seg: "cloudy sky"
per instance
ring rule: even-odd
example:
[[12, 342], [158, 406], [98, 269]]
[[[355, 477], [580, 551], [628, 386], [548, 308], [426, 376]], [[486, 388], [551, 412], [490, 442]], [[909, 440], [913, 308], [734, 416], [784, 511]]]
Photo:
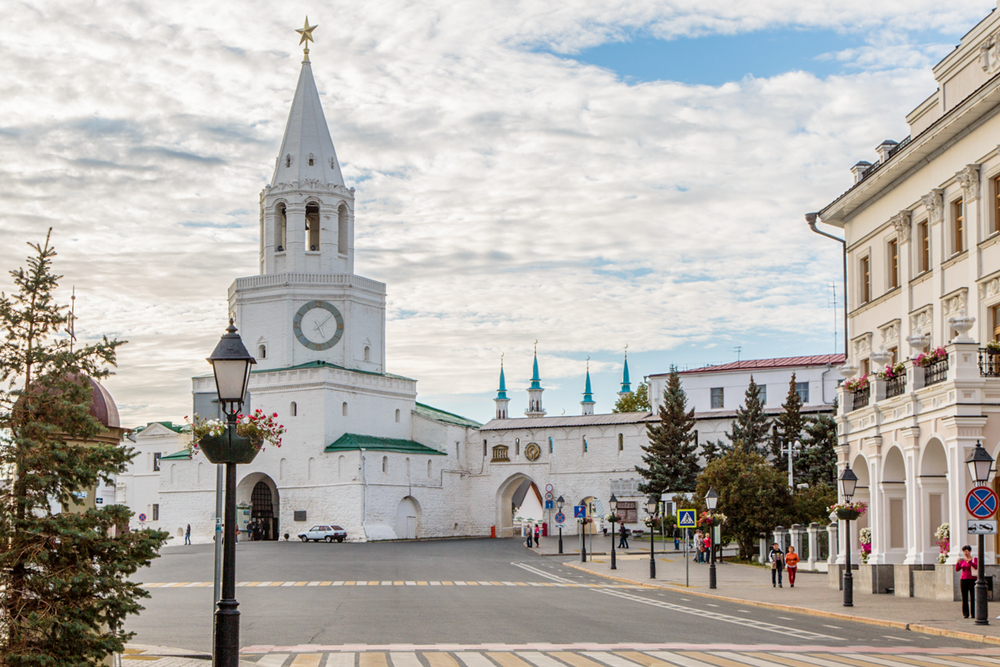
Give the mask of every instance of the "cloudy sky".
[[182, 417], [190, 412], [190, 376], [210, 370], [204, 361], [224, 328], [226, 289], [235, 278], [256, 273], [258, 196], [272, 171], [301, 61], [296, 32], [306, 14], [317, 28], [310, 58], [346, 181], [357, 189], [357, 273], [388, 283], [388, 370], [418, 379], [419, 400], [484, 421], [492, 415], [499, 357], [503, 351], [514, 414], [525, 409], [532, 343], [537, 338], [548, 414], [578, 413], [586, 358], [590, 357], [598, 411], [610, 411], [627, 343], [633, 379], [679, 366], [836, 351], [843, 342], [830, 284], [840, 301], [840, 246], [808, 232], [802, 214], [822, 208], [850, 185], [850, 165], [874, 157], [875, 145], [909, 134], [903, 116], [936, 89], [930, 68], [995, 6], [991, 0], [661, 0], [526, 2], [261, 2], [5, 0], [0, 34], [0, 266], [6, 271], [22, 264], [28, 247], [53, 226], [66, 300], [75, 284], [80, 337], [114, 336], [128, 340], [109, 385], [127, 425]]

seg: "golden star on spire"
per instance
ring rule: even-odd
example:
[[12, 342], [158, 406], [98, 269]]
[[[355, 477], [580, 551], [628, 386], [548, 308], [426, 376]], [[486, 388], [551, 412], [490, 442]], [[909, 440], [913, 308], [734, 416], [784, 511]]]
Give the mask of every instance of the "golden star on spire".
[[308, 56], [309, 52], [308, 45], [309, 42], [314, 42], [314, 39], [312, 35], [313, 30], [318, 26], [316, 25], [310, 26], [308, 20], [308, 16], [306, 16], [303, 28], [295, 31], [301, 35], [300, 45], [305, 44], [304, 51], [305, 61], [309, 60]]

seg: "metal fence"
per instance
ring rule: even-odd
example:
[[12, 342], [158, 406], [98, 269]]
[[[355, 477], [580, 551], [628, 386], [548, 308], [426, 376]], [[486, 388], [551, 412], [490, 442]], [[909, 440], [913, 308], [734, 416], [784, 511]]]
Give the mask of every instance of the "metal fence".
[[942, 382], [946, 379], [949, 366], [948, 356], [944, 356], [924, 367], [924, 386], [928, 386]]
[[1000, 350], [992, 350], [988, 348], [979, 348], [979, 365], [981, 377], [1000, 377]]
[[906, 374], [902, 374], [886, 380], [886, 398], [890, 398], [904, 394], [906, 390]]
[[852, 404], [851, 411], [856, 410], [869, 405], [871, 386], [870, 384], [864, 387], [856, 389], [852, 394]]

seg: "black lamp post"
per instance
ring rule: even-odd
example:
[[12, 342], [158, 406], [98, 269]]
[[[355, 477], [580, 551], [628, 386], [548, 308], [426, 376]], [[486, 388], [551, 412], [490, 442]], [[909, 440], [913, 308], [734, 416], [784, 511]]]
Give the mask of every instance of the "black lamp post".
[[609, 501], [609, 505], [611, 512], [611, 565], [610, 569], [613, 570], [617, 569], [616, 564], [615, 539], [615, 523], [617, 518], [616, 511], [618, 502], [615, 495], [613, 493]]
[[[975, 625], [988, 625], [987, 594], [987, 586], [985, 578], [985, 535], [980, 533], [978, 537], [977, 578], [975, 589], [975, 606], [976, 610]], [[970, 475], [977, 486], [983, 486], [987, 484], [993, 463], [993, 459], [987, 451], [982, 447], [981, 443], [977, 441], [976, 447], [969, 459], [966, 461]]]
[[[215, 621], [214, 667], [239, 667], [239, 618], [238, 603], [235, 598], [236, 540], [236, 463], [229, 459], [226, 463], [226, 486], [225, 497], [223, 565], [221, 598], [218, 602]], [[229, 445], [232, 450], [237, 415], [244, 401], [250, 375], [250, 369], [255, 360], [247, 351], [230, 318], [229, 327], [207, 361], [212, 364], [219, 400], [226, 414]]]
[[[562, 523], [558, 523], [558, 528], [559, 532], [558, 551], [559, 554], [563, 554], [563, 546], [562, 527]], [[556, 501], [557, 511], [561, 514], [565, 503], [564, 499], [561, 495]]]
[[[716, 544], [715, 535], [713, 527], [709, 527], [711, 534], [710, 545], [711, 543], [709, 578], [709, 588], [714, 590], [717, 586], [716, 569], [716, 558], [715, 554]], [[705, 498], [708, 510], [714, 514], [718, 504], [718, 494], [713, 488], [708, 491]]]
[[[853, 607], [853, 578], [851, 560], [851, 549], [850, 518], [845, 518], [845, 537], [846, 541], [845, 560], [845, 572], [843, 578], [843, 606]], [[858, 478], [848, 465], [839, 478], [842, 494], [846, 503], [850, 503], [856, 489]]]
[[[655, 532], [652, 524], [650, 527], [650, 578], [655, 579], [656, 575], [655, 554], [654, 556], [655, 546]], [[651, 524], [655, 523], [655, 519], [657, 515], [658, 503], [658, 499], [655, 495], [651, 495], [647, 500], [646, 507], [647, 512], [651, 519]]]

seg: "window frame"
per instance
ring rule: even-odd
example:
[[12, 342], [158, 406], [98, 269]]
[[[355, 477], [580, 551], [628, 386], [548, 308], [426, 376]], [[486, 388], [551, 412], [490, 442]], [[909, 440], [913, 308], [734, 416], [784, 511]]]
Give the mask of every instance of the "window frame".
[[896, 236], [887, 240], [887, 266], [888, 272], [887, 285], [890, 290], [900, 286], [899, 263], [899, 241]]
[[872, 300], [871, 271], [871, 255], [867, 253], [859, 257], [858, 262], [858, 271], [859, 305], [869, 304]]
[[960, 197], [950, 203], [951, 220], [951, 243], [952, 251], [951, 256], [959, 254], [965, 250], [966, 235], [964, 209], [964, 198]]
[[923, 274], [931, 269], [931, 245], [930, 224], [929, 220], [923, 220], [917, 224], [918, 239], [919, 245], [916, 245], [918, 274]]
[[[724, 387], [712, 387], [710, 390], [710, 409], [724, 409]], [[716, 405], [716, 400], [718, 397], [718, 405]]]
[[[796, 381], [796, 392], [798, 395], [802, 404], [805, 405], [809, 403], [810, 393], [810, 382], [808, 381], [800, 382]], [[803, 397], [803, 385], [805, 394]]]

